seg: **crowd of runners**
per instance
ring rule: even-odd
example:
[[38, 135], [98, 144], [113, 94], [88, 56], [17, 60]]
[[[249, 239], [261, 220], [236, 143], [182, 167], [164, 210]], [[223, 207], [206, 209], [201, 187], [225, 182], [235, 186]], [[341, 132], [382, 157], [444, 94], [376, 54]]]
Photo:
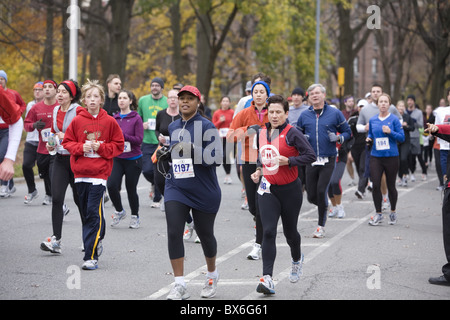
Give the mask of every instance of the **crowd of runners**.
[[[216, 267], [217, 243], [214, 233], [214, 224], [221, 205], [222, 193], [216, 170], [222, 165], [225, 172], [224, 184], [234, 184], [244, 200], [240, 210], [248, 210], [255, 224], [255, 242], [247, 256], [250, 260], [262, 260], [262, 277], [256, 287], [257, 292], [270, 295], [276, 293], [272, 275], [276, 254], [276, 234], [280, 217], [293, 260], [289, 280], [295, 284], [302, 274], [303, 254], [297, 225], [304, 197], [317, 207], [317, 227], [311, 231], [313, 238], [324, 238], [327, 218], [345, 219], [346, 215], [342, 200], [342, 178], [346, 170], [357, 189], [354, 195], [357, 199], [371, 198], [376, 213], [367, 223], [375, 227], [386, 219], [389, 225], [395, 225], [402, 215], [397, 209], [397, 188], [406, 188], [417, 179], [426, 180], [429, 167], [434, 163], [439, 183], [435, 189], [445, 192], [443, 211], [444, 244], [448, 263], [443, 266], [443, 276], [429, 278], [430, 283], [450, 285], [450, 252], [448, 184], [447, 180], [450, 128], [450, 87], [438, 106], [427, 105], [421, 110], [412, 94], [404, 100], [394, 102], [379, 84], [374, 84], [363, 98], [344, 96], [342, 108], [327, 98], [326, 87], [314, 83], [305, 90], [296, 87], [288, 98], [271, 91], [271, 77], [262, 73], [255, 74], [246, 86], [246, 93], [232, 109], [232, 100], [226, 95], [220, 99], [220, 108], [212, 112], [205, 104], [201, 93], [195, 86], [178, 84], [167, 88], [163, 78], [152, 78], [149, 95], [137, 98], [132, 91], [123, 90], [120, 75], [109, 75], [105, 87], [95, 80], [81, 85], [71, 79], [58, 83], [51, 79], [36, 83], [33, 88], [34, 100], [26, 104], [18, 92], [8, 87], [8, 74], [0, 69], [0, 198], [7, 198], [16, 192], [13, 167], [24, 129], [27, 133], [23, 153], [22, 169], [28, 192], [24, 197], [24, 206], [37, 201], [40, 194], [36, 187], [34, 166], [44, 183], [42, 205], [51, 207], [51, 235], [39, 244], [42, 250], [55, 254], [62, 254], [63, 220], [70, 209], [64, 202], [69, 184], [82, 224], [83, 246], [83, 270], [96, 270], [102, 252], [106, 225], [104, 203], [110, 200], [114, 208], [110, 227], [115, 228], [128, 217], [120, 194], [123, 178], [130, 211], [129, 228], [138, 229], [140, 204], [137, 187], [141, 174], [148, 181], [151, 207], [165, 212], [168, 240], [168, 255], [173, 269], [174, 284], [166, 299], [186, 299], [190, 296], [184, 278], [184, 241], [195, 233], [204, 253], [207, 270], [205, 283], [200, 294], [204, 298], [215, 297], [220, 275]], [[236, 168], [238, 182], [233, 183], [232, 166]]]

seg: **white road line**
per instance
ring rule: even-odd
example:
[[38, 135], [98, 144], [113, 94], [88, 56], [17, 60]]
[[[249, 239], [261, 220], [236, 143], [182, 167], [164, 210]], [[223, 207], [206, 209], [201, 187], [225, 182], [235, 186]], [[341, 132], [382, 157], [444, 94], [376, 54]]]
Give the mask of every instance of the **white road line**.
[[[334, 237], [323, 243], [317, 243], [318, 247], [308, 254], [305, 258], [305, 264], [311, 261], [325, 250], [350, 233], [362, 224], [368, 221], [375, 212], [374, 209], [370, 214], [359, 219]], [[218, 265], [253, 245], [255, 239], [252, 239], [229, 251], [225, 254], [217, 258], [216, 265]], [[206, 265], [204, 265], [185, 276], [185, 281], [197, 285], [198, 282], [205, 283], [201, 280], [192, 280], [196, 277], [206, 272]], [[157, 299], [166, 294], [168, 294], [173, 284], [171, 283], [143, 299], [145, 300], [152, 300]], [[257, 281], [249, 279], [233, 280], [220, 279], [220, 284], [224, 283], [236, 285], [243, 285], [247, 284], [251, 281], [254, 285]], [[399, 198], [409, 193], [418, 187], [435, 180], [438, 178], [435, 178], [430, 180], [421, 182], [415, 185], [414, 187], [406, 189], [402, 192], [399, 192]], [[274, 284], [283, 280], [289, 276], [290, 270], [290, 266], [272, 278], [277, 279]], [[261, 298], [261, 294], [253, 292], [243, 298], [242, 300], [253, 300]], [[315, 207], [305, 212], [300, 214], [300, 219], [304, 219], [304, 217], [318, 211], [316, 207]], [[356, 189], [356, 187], [351, 187], [343, 192], [344, 194]], [[313, 244], [302, 244], [302, 246], [316, 246]], [[344, 217], [343, 221], [351, 221], [356, 220], [345, 219]]]

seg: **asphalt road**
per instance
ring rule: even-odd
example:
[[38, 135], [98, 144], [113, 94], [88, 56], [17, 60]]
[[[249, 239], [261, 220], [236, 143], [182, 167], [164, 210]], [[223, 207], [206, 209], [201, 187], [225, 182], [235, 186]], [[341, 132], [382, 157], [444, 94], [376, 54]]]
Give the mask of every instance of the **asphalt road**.
[[[326, 238], [314, 239], [312, 233], [317, 225], [317, 210], [304, 198], [298, 228], [302, 237], [302, 250], [305, 256], [303, 275], [298, 283], [289, 283], [290, 258], [289, 251], [280, 225], [277, 242], [278, 249], [274, 273], [277, 293], [269, 298], [255, 292], [262, 270], [262, 262], [245, 259], [254, 241], [254, 223], [248, 211], [241, 210], [241, 187], [232, 168], [233, 185], [222, 184], [224, 176], [223, 167], [217, 169], [222, 189], [222, 204], [216, 219], [215, 231], [218, 244], [217, 264], [220, 276], [216, 300], [257, 300], [261, 303], [277, 300], [420, 300], [444, 300], [450, 298], [450, 288], [430, 285], [427, 278], [441, 274], [441, 267], [445, 261], [442, 239], [441, 211], [442, 194], [435, 189], [438, 184], [435, 171], [432, 167], [427, 180], [410, 183], [408, 188], [399, 188], [398, 223], [392, 226], [385, 223], [375, 227], [367, 223], [374, 210], [370, 193], [363, 201], [354, 197], [355, 187], [347, 185], [350, 181], [347, 172], [342, 182], [346, 217], [342, 219], [327, 219]], [[43, 183], [38, 179], [39, 198], [30, 205], [23, 204], [27, 186], [22, 182], [16, 181], [17, 191], [12, 197], [0, 200], [0, 213], [2, 220], [0, 227], [1, 247], [0, 300], [165, 300], [173, 281], [173, 277], [167, 251], [166, 224], [164, 214], [160, 209], [150, 208], [149, 185], [142, 176], [139, 184], [141, 227], [136, 230], [128, 229], [129, 217], [116, 228], [110, 227], [111, 215], [114, 210], [110, 201], [106, 205], [107, 228], [103, 254], [99, 260], [99, 269], [92, 271], [81, 271], [83, 254], [81, 250], [81, 222], [69, 189], [65, 197], [71, 210], [65, 219], [63, 229], [63, 251], [60, 256], [39, 250], [40, 242], [52, 235], [51, 207], [42, 205], [44, 193]], [[185, 274], [191, 296], [190, 301], [200, 300], [200, 292], [205, 279], [205, 263], [200, 244], [194, 243], [194, 237], [185, 243], [186, 257]], [[126, 193], [122, 193], [125, 209], [129, 209], [126, 197]]]

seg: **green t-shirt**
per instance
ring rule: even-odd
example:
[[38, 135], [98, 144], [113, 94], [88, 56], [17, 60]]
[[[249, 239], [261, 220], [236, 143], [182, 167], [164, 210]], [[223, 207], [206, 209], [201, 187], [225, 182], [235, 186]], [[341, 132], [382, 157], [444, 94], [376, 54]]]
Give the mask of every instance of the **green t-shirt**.
[[154, 100], [151, 94], [141, 97], [138, 104], [138, 112], [142, 119], [144, 123], [147, 122], [150, 129], [144, 130], [144, 134], [143, 143], [152, 144], [159, 144], [158, 140], [155, 134], [156, 118], [158, 112], [167, 108], [168, 108], [167, 97], [163, 96], [160, 99]]

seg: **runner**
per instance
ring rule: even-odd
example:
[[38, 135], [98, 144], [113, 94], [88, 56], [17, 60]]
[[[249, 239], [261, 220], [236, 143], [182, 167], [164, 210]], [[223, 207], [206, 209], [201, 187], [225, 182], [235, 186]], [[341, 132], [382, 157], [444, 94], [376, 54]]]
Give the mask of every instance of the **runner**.
[[58, 101], [56, 99], [58, 84], [53, 80], [45, 80], [43, 85], [44, 91], [44, 100], [33, 107], [30, 111], [25, 119], [24, 126], [26, 132], [31, 132], [37, 129], [39, 133], [39, 144], [37, 150], [37, 164], [40, 178], [44, 180], [45, 194], [46, 192], [42, 205], [52, 205], [52, 197], [51, 178], [55, 156], [50, 154], [46, 147], [47, 142], [51, 132], [53, 112], [55, 107], [59, 105]]
[[105, 93], [103, 87], [96, 81], [88, 81], [82, 88], [82, 98], [85, 108], [80, 109], [77, 116], [71, 123], [66, 132], [62, 145], [71, 155], [70, 163], [75, 178], [75, 182], [79, 198], [83, 223], [83, 244], [85, 252], [82, 268], [86, 270], [94, 270], [98, 268], [98, 258], [102, 251], [102, 240], [105, 234], [104, 201], [107, 180], [111, 173], [113, 165], [113, 158], [121, 154], [124, 149], [124, 138], [121, 130], [114, 118], [110, 117], [102, 107], [105, 99]]
[[276, 243], [278, 220], [282, 219], [284, 234], [291, 251], [292, 269], [289, 278], [292, 283], [297, 282], [302, 272], [303, 255], [301, 251], [301, 238], [297, 228], [298, 219], [303, 200], [302, 191], [302, 183], [298, 177], [298, 166], [312, 163], [316, 159], [315, 154], [309, 143], [302, 133], [286, 122], [290, 110], [288, 102], [281, 95], [274, 95], [268, 99], [268, 115], [269, 121], [259, 134], [258, 147], [262, 165], [250, 176], [255, 184], [260, 182], [257, 197], [263, 229], [263, 245], [262, 249], [263, 269], [263, 275], [257, 288], [257, 292], [274, 295], [275, 291], [272, 278], [276, 252]]
[[241, 160], [243, 161], [242, 168], [242, 174], [245, 186], [245, 189], [248, 202], [249, 211], [253, 216], [256, 223], [256, 239], [251, 251], [246, 257], [251, 260], [259, 260], [261, 255], [262, 233], [262, 227], [258, 210], [258, 205], [256, 199], [257, 189], [256, 185], [251, 178], [251, 174], [255, 172], [257, 164], [257, 151], [254, 143], [257, 131], [261, 128], [268, 122], [267, 109], [267, 100], [270, 95], [270, 86], [264, 81], [256, 81], [252, 87], [252, 104], [250, 108], [246, 108], [237, 114], [230, 125], [229, 131], [226, 138], [230, 142], [242, 142], [242, 149]]
[[[170, 146], [169, 124], [181, 118], [178, 100], [178, 93], [183, 86], [178, 89], [173, 89], [168, 92], [168, 108], [164, 110], [159, 111], [156, 117], [156, 124], [155, 133], [158, 137], [160, 147], [166, 146], [166, 147]], [[164, 197], [164, 193], [166, 176], [170, 169], [170, 164], [168, 160], [161, 160], [156, 161], [155, 182], [156, 186]], [[189, 214], [186, 220], [186, 228], [183, 237], [184, 240], [189, 240], [192, 236], [194, 232], [194, 223], [191, 215]], [[161, 202], [161, 211], [165, 211], [164, 202]], [[197, 235], [195, 242], [197, 243], [201, 243]], [[178, 88], [179, 84], [173, 86]]]
[[129, 228], [136, 229], [140, 227], [139, 208], [139, 198], [137, 192], [137, 186], [142, 170], [142, 156], [141, 145], [143, 138], [143, 125], [142, 120], [137, 111], [137, 102], [134, 94], [127, 90], [122, 90], [118, 95], [118, 104], [120, 112], [116, 113], [114, 117], [122, 130], [125, 141], [125, 148], [122, 154], [114, 158], [113, 168], [107, 184], [108, 192], [113, 205], [115, 209], [111, 226], [117, 226], [126, 216], [126, 212], [123, 207], [120, 192], [122, 184], [122, 179], [125, 175], [125, 184], [127, 192], [128, 200], [131, 211], [131, 218]]
[[221, 109], [214, 112], [212, 120], [213, 123], [219, 131], [220, 137], [222, 138], [223, 148], [223, 165], [226, 175], [224, 180], [224, 184], [231, 184], [232, 180], [230, 174], [231, 170], [230, 157], [230, 153], [232, 153], [234, 148], [234, 143], [227, 142], [226, 137], [229, 130], [230, 125], [233, 119], [234, 110], [230, 108], [231, 101], [228, 96], [223, 96], [220, 101]]
[[222, 147], [218, 132], [212, 123], [198, 113], [201, 97], [199, 90], [191, 86], [184, 86], [178, 94], [180, 111], [182, 118], [174, 121], [169, 126], [172, 152], [165, 152], [171, 155], [172, 166], [166, 181], [164, 196], [168, 238], [168, 251], [175, 279], [175, 284], [166, 299], [171, 300], [189, 299], [189, 295], [184, 279], [184, 255], [183, 231], [187, 216], [191, 209], [196, 230], [200, 239], [207, 266], [206, 282], [201, 292], [201, 297], [208, 298], [215, 297], [219, 275], [216, 266], [217, 243], [214, 233], [214, 223], [221, 201], [221, 191], [217, 180], [216, 166], [220, 165], [222, 158]]
[[[430, 277], [428, 283], [438, 285], [450, 286], [450, 184], [448, 178], [447, 178], [442, 207], [443, 240], [445, 256], [446, 256], [446, 263], [442, 267], [442, 275], [435, 277]], [[428, 123], [427, 125], [426, 132], [434, 135], [446, 141], [450, 142], [450, 125], [436, 125]], [[450, 105], [450, 88], [448, 88], [447, 92], [449, 103]], [[450, 177], [450, 171], [448, 170], [446, 174], [447, 177]]]
[[396, 206], [398, 195], [396, 188], [396, 178], [399, 166], [399, 154], [397, 144], [403, 142], [405, 138], [404, 132], [401, 124], [398, 118], [389, 112], [389, 108], [391, 104], [391, 97], [384, 93], [378, 98], [378, 103], [380, 111], [379, 115], [370, 118], [367, 143], [373, 145], [371, 153], [370, 164], [370, 174], [373, 184], [373, 189], [372, 194], [376, 212], [375, 216], [370, 219], [369, 224], [375, 226], [382, 222], [382, 205], [383, 199], [381, 189], [381, 182], [383, 174], [385, 173], [391, 210], [389, 217], [390, 219], [389, 224], [396, 224], [397, 220]]
[[162, 92], [164, 88], [164, 82], [161, 78], [157, 77], [151, 81], [151, 94], [145, 96], [140, 99], [138, 105], [138, 112], [143, 121], [144, 135], [142, 146], [141, 146], [143, 154], [143, 168], [142, 172], [147, 181], [151, 183], [152, 189], [150, 193], [150, 197], [153, 201], [151, 205], [152, 208], [160, 207], [161, 195], [160, 190], [156, 187], [154, 179], [154, 165], [151, 159], [159, 144], [158, 138], [155, 134], [156, 118], [158, 112], [167, 108], [168, 106], [167, 99]]
[[52, 196], [52, 220], [53, 234], [40, 244], [40, 248], [44, 251], [60, 254], [61, 250], [62, 228], [64, 217], [68, 212], [68, 208], [64, 203], [65, 194], [69, 183], [72, 189], [74, 202], [77, 206], [80, 213], [81, 221], [83, 221], [79, 200], [78, 193], [75, 186], [73, 173], [70, 164], [70, 153], [62, 147], [61, 143], [64, 139], [66, 130], [76, 115], [78, 110], [82, 108], [78, 103], [79, 99], [81, 95], [81, 91], [76, 82], [69, 80], [65, 80], [58, 87], [57, 100], [58, 104], [53, 111], [51, 133], [56, 139], [56, 143], [53, 147], [46, 142], [46, 149], [52, 153], [56, 153], [53, 165], [51, 180]]
[[[318, 206], [318, 225], [313, 234], [313, 237], [318, 238], [324, 237], [328, 203], [327, 194], [328, 186], [335, 167], [336, 157], [337, 153], [336, 148], [336, 142], [342, 144], [351, 138], [351, 131], [348, 124], [343, 115], [339, 110], [330, 106], [325, 102], [326, 94], [326, 90], [324, 86], [320, 84], [313, 84], [307, 90], [309, 100], [313, 105], [301, 114], [298, 121], [297, 126], [307, 137], [316, 154], [317, 160], [306, 167], [306, 182], [308, 186], [306, 189], [309, 202]], [[342, 134], [337, 135], [338, 132]]]
[[[28, 193], [25, 197], [24, 204], [30, 204], [34, 199], [38, 197], [38, 192], [36, 188], [35, 180], [35, 176], [33, 168], [36, 164], [37, 154], [37, 149], [39, 142], [39, 134], [36, 129], [33, 131], [27, 133], [23, 154], [23, 159], [22, 170], [25, 181], [28, 189]], [[34, 96], [34, 100], [28, 103], [26, 111], [25, 117], [34, 105], [40, 102], [44, 99], [43, 86], [43, 82], [38, 82], [34, 85], [33, 92]]]

